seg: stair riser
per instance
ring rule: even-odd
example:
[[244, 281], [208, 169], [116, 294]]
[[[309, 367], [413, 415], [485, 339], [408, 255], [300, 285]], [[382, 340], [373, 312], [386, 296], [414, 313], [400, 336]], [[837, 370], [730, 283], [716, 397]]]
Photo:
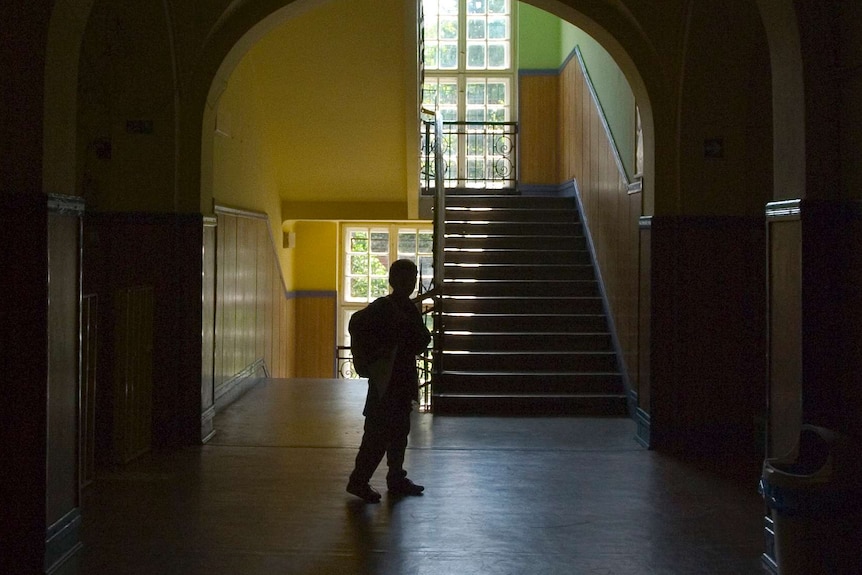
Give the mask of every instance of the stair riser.
[[528, 351], [533, 350], [542, 351], [567, 351], [575, 349], [581, 351], [613, 351], [611, 336], [607, 334], [546, 334], [538, 333], [533, 335], [510, 334], [478, 335], [466, 335], [446, 334], [446, 349], [462, 351]]
[[528, 265], [494, 265], [460, 266], [452, 264], [445, 264], [445, 274], [447, 278], [456, 279], [504, 279], [537, 280], [559, 279], [566, 280], [589, 280], [594, 279], [594, 271], [591, 265], [542, 265], [538, 266]]
[[460, 220], [465, 221], [492, 221], [515, 222], [540, 222], [573, 223], [579, 221], [577, 212], [565, 210], [520, 209], [498, 208], [485, 209], [473, 208], [455, 207], [446, 206], [446, 221]]
[[443, 301], [444, 310], [448, 312], [488, 313], [499, 314], [524, 313], [585, 314], [598, 314], [603, 313], [603, 304], [600, 298], [553, 298], [544, 300], [514, 299], [491, 299], [487, 300], [475, 299], [447, 299]]
[[432, 410], [437, 414], [444, 415], [448, 414], [505, 415], [605, 417], [622, 417], [628, 414], [625, 397], [584, 397], [574, 396], [566, 398], [548, 397], [542, 398], [528, 397], [524, 398], [512, 397], [493, 397], [467, 398], [441, 396], [432, 396]]
[[589, 373], [595, 372], [604, 373], [612, 373], [617, 371], [614, 354], [596, 352], [594, 353], [587, 352], [575, 354], [551, 354], [543, 353], [529, 354], [517, 353], [495, 354], [477, 352], [466, 354], [458, 354], [444, 353], [442, 359], [442, 366], [443, 370], [466, 371], [523, 371]]
[[521, 393], [574, 394], [606, 394], [612, 392], [621, 394], [623, 388], [621, 378], [618, 374], [544, 374], [540, 376], [529, 376], [519, 375], [443, 373], [436, 377], [432, 387], [436, 393], [447, 394], [514, 394]]
[[512, 223], [508, 222], [492, 222], [484, 224], [476, 223], [467, 223], [462, 220], [446, 221], [445, 234], [483, 234], [517, 236], [532, 235], [556, 236], [562, 238], [580, 236], [584, 235], [581, 223], [533, 222]]
[[607, 323], [604, 316], [576, 316], [572, 317], [558, 316], [473, 316], [467, 317], [446, 315], [443, 320], [445, 329], [453, 331], [492, 332], [500, 331], [507, 332], [542, 332], [607, 333]]
[[444, 282], [444, 294], [449, 295], [502, 296], [566, 297], [592, 297], [599, 296], [598, 284], [593, 280], [568, 281], [526, 282], [511, 280], [509, 281], [450, 282]]
[[587, 250], [586, 239], [582, 236], [551, 237], [545, 236], [508, 236], [508, 235], [484, 238], [478, 237], [454, 237], [450, 235], [445, 238], [445, 247], [468, 249], [472, 248], [485, 249], [543, 250], [560, 249], [583, 251]]
[[515, 208], [538, 209], [570, 210], [575, 214], [577, 205], [574, 198], [548, 197], [540, 197], [534, 196], [530, 197], [507, 195], [458, 195], [446, 197], [446, 206], [481, 208], [499, 208], [508, 209]]
[[523, 264], [539, 262], [546, 264], [562, 264], [591, 265], [591, 260], [589, 253], [585, 251], [571, 251], [507, 250], [478, 252], [472, 251], [457, 251], [453, 249], [447, 249], [445, 255], [445, 262], [450, 263], [498, 264]]

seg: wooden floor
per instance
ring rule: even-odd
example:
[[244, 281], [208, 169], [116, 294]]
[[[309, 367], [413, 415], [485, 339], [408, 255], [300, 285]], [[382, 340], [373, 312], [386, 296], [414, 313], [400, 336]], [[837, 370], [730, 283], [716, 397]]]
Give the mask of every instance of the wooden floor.
[[[358, 380], [266, 380], [216, 417], [217, 434], [207, 445], [145, 456], [120, 470], [102, 472], [84, 494], [82, 575], [313, 574], [459, 575], [480, 574], [639, 574], [741, 575], [761, 573], [758, 560], [763, 547], [762, 504], [750, 472], [723, 473], [644, 449], [634, 440], [635, 426], [627, 419], [443, 417], [416, 412], [406, 462], [411, 478], [427, 486], [424, 496], [397, 500], [384, 492], [382, 503], [369, 506], [343, 491], [361, 436], [365, 383]], [[371, 480], [381, 491], [385, 488], [384, 467]]]

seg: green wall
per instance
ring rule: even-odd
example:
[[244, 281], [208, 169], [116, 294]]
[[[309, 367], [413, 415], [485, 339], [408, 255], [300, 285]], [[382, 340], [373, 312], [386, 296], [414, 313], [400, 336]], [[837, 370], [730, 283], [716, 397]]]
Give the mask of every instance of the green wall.
[[612, 133], [627, 173], [630, 178], [635, 175], [635, 142], [636, 122], [635, 99], [627, 80], [608, 52], [590, 36], [581, 30], [564, 21], [559, 20], [561, 27], [561, 58], [569, 58], [577, 45], [580, 49], [588, 72], [608, 121]]
[[519, 69], [526, 70], [558, 69], [564, 60], [561, 56], [561, 20], [552, 14], [527, 4], [520, 3], [518, 7], [518, 53]]

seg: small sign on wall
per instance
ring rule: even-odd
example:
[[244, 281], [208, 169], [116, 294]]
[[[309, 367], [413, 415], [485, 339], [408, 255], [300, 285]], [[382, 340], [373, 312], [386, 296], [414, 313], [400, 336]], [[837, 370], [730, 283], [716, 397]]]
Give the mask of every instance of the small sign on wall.
[[724, 157], [723, 150], [723, 138], [709, 138], [704, 140], [704, 158], [711, 159], [719, 159]]
[[126, 120], [126, 132], [130, 134], [153, 134], [153, 120]]

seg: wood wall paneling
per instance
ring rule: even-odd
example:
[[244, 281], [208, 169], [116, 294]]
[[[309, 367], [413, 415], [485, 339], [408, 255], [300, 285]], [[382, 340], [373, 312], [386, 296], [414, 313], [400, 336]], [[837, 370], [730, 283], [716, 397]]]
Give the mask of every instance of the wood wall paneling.
[[330, 295], [307, 295], [299, 294], [296, 300], [296, 377], [327, 378], [334, 378], [336, 373], [336, 294]]
[[82, 487], [88, 485], [95, 477], [96, 455], [95, 436], [97, 389], [98, 329], [98, 296], [94, 294], [88, 294], [82, 298], [81, 321], [81, 341], [82, 347], [81, 354], [81, 416], [80, 420], [81, 436], [81, 448], [80, 483]]
[[113, 455], [116, 462], [123, 464], [150, 450], [152, 445], [153, 389], [154, 294], [151, 285], [117, 291], [113, 299], [114, 309], [116, 345], [113, 382], [114, 386], [114, 428]]
[[78, 388], [79, 350], [78, 346], [80, 282], [79, 252], [80, 218], [76, 215], [52, 214], [48, 221], [49, 276], [48, 295], [48, 392], [47, 515], [46, 520], [50, 527], [80, 505], [78, 498], [79, 482], [79, 398]]
[[791, 451], [795, 447], [802, 418], [802, 311], [801, 226], [801, 220], [769, 222], [769, 300], [770, 304], [769, 321], [769, 398], [770, 404], [769, 453], [774, 456], [780, 456]]
[[201, 299], [202, 309], [201, 319], [202, 329], [201, 362], [201, 440], [205, 441], [211, 437], [213, 432], [215, 370], [216, 312], [216, 265], [217, 257], [216, 252], [217, 220], [213, 218], [205, 218], [203, 225], [203, 241], [202, 258], [203, 274]]
[[557, 156], [558, 144], [559, 77], [555, 74], [545, 75], [521, 75], [519, 81], [519, 167], [520, 171], [519, 180], [523, 185], [555, 185], [559, 183], [558, 174], [559, 169]]
[[221, 398], [235, 386], [244, 384], [240, 381], [261, 375], [255, 366], [263, 366], [270, 377], [288, 377], [292, 375], [289, 365], [289, 343], [293, 341], [289, 310], [292, 305], [287, 301], [276, 249], [266, 218], [254, 213], [218, 208], [217, 213], [216, 251], [217, 259], [215, 310], [214, 377], [216, 399]]
[[650, 336], [652, 311], [651, 306], [651, 283], [652, 267], [650, 218], [643, 218], [639, 233], [640, 237], [639, 246], [639, 291], [638, 314], [638, 344], [637, 367], [638, 377], [637, 382], [638, 408], [647, 414], [651, 411], [651, 404], [650, 381], [651, 376], [650, 357], [651, 340]]
[[572, 58], [561, 74], [559, 102], [561, 106], [560, 148], [560, 177], [576, 179], [583, 213], [582, 218], [587, 224], [604, 288], [628, 383], [636, 390], [640, 372], [638, 367], [640, 322], [638, 314], [641, 291], [640, 277], [639, 220], [641, 213], [641, 193], [629, 194], [627, 177], [620, 171], [612, 141], [609, 137], [578, 60]]

